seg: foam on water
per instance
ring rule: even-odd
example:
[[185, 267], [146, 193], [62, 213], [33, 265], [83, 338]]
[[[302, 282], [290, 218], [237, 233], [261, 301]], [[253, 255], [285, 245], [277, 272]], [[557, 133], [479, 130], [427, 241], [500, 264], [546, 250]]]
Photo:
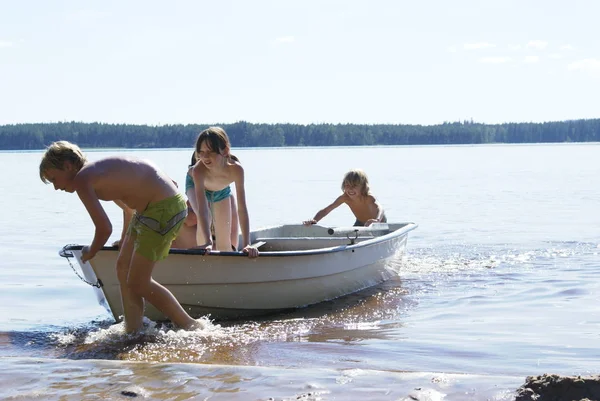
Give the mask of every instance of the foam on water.
[[502, 248], [498, 246], [458, 245], [454, 244], [445, 248], [441, 247], [431, 248], [411, 249], [409, 254], [402, 259], [390, 262], [399, 265], [401, 275], [412, 273], [418, 274], [439, 272], [452, 273], [469, 271], [474, 272], [480, 270], [494, 268], [501, 266], [506, 267], [529, 268], [538, 263], [544, 263], [558, 259], [564, 259], [579, 256], [598, 256], [597, 246], [593, 243], [573, 242], [563, 242], [558, 244], [553, 242], [550, 247], [545, 247], [538, 249], [528, 250], [513, 248]]
[[208, 317], [202, 317], [196, 320], [199, 324], [198, 328], [194, 330], [174, 330], [171, 325], [155, 322], [145, 317], [143, 319], [143, 327], [139, 332], [131, 334], [126, 333], [124, 323], [122, 322], [111, 325], [107, 328], [92, 329], [86, 332], [82, 332], [79, 330], [75, 332], [69, 331], [62, 333], [52, 333], [49, 337], [54, 339], [59, 345], [65, 346], [73, 344], [77, 342], [79, 337], [83, 336], [82, 344], [116, 344], [120, 343], [124, 340], [134, 340], [140, 338], [154, 337], [159, 339], [161, 338], [171, 341], [177, 341], [189, 338], [221, 337], [227, 335], [221, 330], [221, 326], [213, 323]]

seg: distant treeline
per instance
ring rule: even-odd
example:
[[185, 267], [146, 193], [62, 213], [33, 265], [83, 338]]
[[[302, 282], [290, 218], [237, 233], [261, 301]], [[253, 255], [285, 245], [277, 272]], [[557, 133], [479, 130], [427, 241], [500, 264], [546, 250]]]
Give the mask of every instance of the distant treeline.
[[[501, 143], [523, 143], [592, 142], [600, 141], [600, 119], [588, 119], [538, 123], [508, 123], [492, 125], [477, 123], [470, 121], [447, 123], [432, 126], [408, 125], [313, 124], [309, 125], [289, 124], [255, 124], [242, 121], [231, 124], [217, 124], [226, 130], [234, 147], [328, 146], [387, 145], [468, 144]], [[198, 134], [210, 125], [170, 125], [158, 126], [70, 122], [0, 125], [0, 150], [19, 150], [42, 149], [52, 142], [58, 140], [67, 140], [88, 148], [149, 148], [192, 147]]]

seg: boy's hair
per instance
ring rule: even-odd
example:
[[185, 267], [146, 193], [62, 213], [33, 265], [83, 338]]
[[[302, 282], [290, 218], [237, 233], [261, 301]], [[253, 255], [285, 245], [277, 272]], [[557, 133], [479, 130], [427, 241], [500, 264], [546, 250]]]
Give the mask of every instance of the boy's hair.
[[47, 147], [40, 163], [39, 170], [40, 178], [45, 184], [50, 183], [46, 177], [46, 172], [50, 169], [64, 170], [64, 163], [67, 161], [71, 162], [77, 170], [81, 169], [87, 160], [78, 146], [67, 141], [55, 141]]
[[230, 154], [231, 144], [228, 136], [224, 129], [220, 127], [209, 127], [200, 133], [196, 141], [195, 152], [192, 156], [191, 164], [195, 164], [197, 160], [196, 154], [200, 152], [202, 143], [206, 143], [209, 149], [222, 155], [226, 155], [236, 161], [240, 161], [237, 157]]
[[359, 169], [353, 169], [345, 174], [341, 188], [343, 192], [346, 186], [355, 186], [360, 188], [361, 195], [368, 196], [370, 190], [369, 185], [368, 178], [366, 174], [363, 170]]

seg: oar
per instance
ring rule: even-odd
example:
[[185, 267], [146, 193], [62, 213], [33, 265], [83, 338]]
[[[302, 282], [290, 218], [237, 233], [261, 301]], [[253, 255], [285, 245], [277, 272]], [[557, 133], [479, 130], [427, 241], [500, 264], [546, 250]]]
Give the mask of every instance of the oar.
[[374, 223], [367, 227], [358, 226], [350, 227], [345, 227], [329, 228], [327, 232], [331, 235], [345, 235], [357, 233], [369, 233], [383, 231], [389, 231], [389, 227], [387, 223]]

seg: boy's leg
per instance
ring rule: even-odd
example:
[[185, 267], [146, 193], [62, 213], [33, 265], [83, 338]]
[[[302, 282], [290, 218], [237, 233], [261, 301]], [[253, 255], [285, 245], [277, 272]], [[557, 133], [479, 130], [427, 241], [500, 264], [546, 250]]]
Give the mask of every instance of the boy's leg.
[[215, 228], [216, 246], [217, 250], [222, 251], [231, 251], [232, 247], [231, 238], [232, 216], [231, 203], [232, 197], [230, 196], [222, 200], [214, 203], [213, 202], [214, 224]]
[[231, 201], [231, 243], [238, 251], [239, 247], [239, 219], [236, 200], [233, 196], [230, 197]]
[[[145, 214], [139, 217], [139, 224], [133, 227], [136, 235], [132, 235], [135, 243], [131, 258], [127, 280], [127, 286], [130, 292], [136, 296], [143, 298], [159, 310], [176, 325], [186, 329], [198, 327], [198, 323], [187, 314], [170, 291], [152, 279], [151, 275], [157, 261], [167, 257], [172, 244], [183, 224], [184, 215], [182, 216], [186, 206], [182, 196], [176, 195], [158, 203], [149, 205], [144, 212]], [[149, 225], [153, 220], [159, 223], [163, 228], [159, 231]]]
[[133, 253], [135, 236], [130, 233], [127, 233], [123, 242], [120, 246], [119, 254], [116, 265], [118, 279], [119, 279], [122, 300], [125, 328], [127, 333], [132, 333], [141, 329], [143, 319], [144, 302], [142, 297], [133, 293], [128, 286], [128, 279]]
[[180, 327], [186, 329], [194, 328], [198, 323], [188, 315], [170, 291], [159, 283], [152, 279], [151, 275], [156, 262], [147, 258], [134, 251], [131, 262], [128, 283], [130, 290], [135, 294], [144, 298], [160, 311], [175, 324]]

